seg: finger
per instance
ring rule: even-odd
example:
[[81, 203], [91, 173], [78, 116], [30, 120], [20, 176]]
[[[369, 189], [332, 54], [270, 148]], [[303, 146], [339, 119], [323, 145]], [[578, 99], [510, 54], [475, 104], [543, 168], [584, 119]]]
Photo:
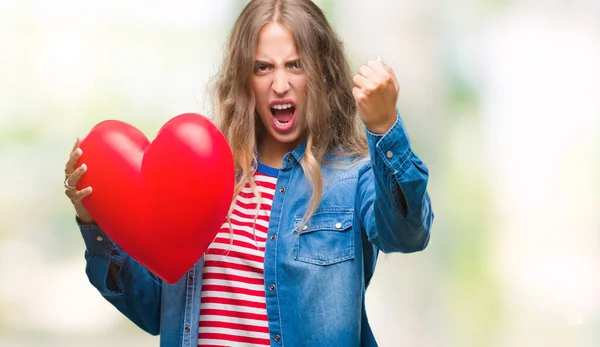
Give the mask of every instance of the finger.
[[353, 77], [353, 81], [356, 87], [360, 88], [362, 88], [360, 89], [369, 87], [372, 83], [366, 78], [360, 74], [358, 74]]
[[82, 204], [82, 200], [93, 192], [91, 187], [87, 187], [85, 188], [77, 191], [69, 196], [73, 205], [75, 205]]
[[80, 146], [81, 142], [81, 137], [78, 136], [76, 139], [76, 141], [71, 150], [71, 152], [75, 151], [75, 149], [76, 149]]
[[72, 172], [70, 176], [66, 179], [67, 184], [72, 187], [76, 186], [80, 178], [84, 175], [87, 170], [87, 165], [84, 163], [77, 169], [73, 171]]
[[364, 77], [369, 80], [371, 80], [376, 83], [378, 82], [379, 78], [373, 69], [368, 64], [367, 62], [367, 65], [363, 65], [359, 68], [358, 73]]
[[352, 91], [353, 96], [359, 108], [361, 108], [362, 107], [365, 96], [364, 92], [360, 88], [356, 87], [354, 87]]
[[394, 72], [392, 68], [386, 64], [380, 56], [378, 56], [378, 60], [382, 65], [387, 72], [391, 75], [392, 75], [395, 81], [396, 81], [396, 77]]
[[395, 74], [391, 68], [391, 67], [387, 66], [379, 56], [377, 61], [371, 61], [367, 62], [367, 65], [372, 68], [377, 76], [383, 81], [390, 79], [393, 83], [396, 89], [400, 89], [399, 88]]
[[[91, 186], [89, 186], [83, 189], [79, 190], [72, 189], [74, 190], [65, 189], [65, 195], [72, 201], [83, 194], [86, 196], [90, 194], [92, 189]], [[86, 192], [82, 193], [80, 193], [84, 191]]]
[[371, 60], [367, 62], [367, 66], [371, 68], [376, 76], [377, 76], [382, 79], [387, 78], [389, 75], [389, 71], [385, 68], [385, 64], [381, 61], [375, 60]]
[[395, 76], [395, 74], [392, 68], [384, 63], [383, 62], [383, 66], [388, 73], [390, 73], [390, 74]]
[[377, 61], [381, 63], [385, 69], [389, 72], [392, 72], [392, 68], [388, 66], [385, 62], [385, 61], [382, 60], [384, 59], [380, 57], [382, 56], [377, 56]]
[[70, 154], [69, 159], [65, 167], [65, 175], [71, 175], [75, 170], [75, 166], [77, 162], [80, 158], [83, 152], [81, 148], [77, 148]]

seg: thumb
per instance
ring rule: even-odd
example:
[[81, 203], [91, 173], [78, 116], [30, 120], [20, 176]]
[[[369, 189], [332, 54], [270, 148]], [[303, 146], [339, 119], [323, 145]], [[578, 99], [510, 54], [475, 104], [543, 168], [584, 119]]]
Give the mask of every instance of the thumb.
[[386, 70], [393, 78], [393, 81], [395, 86], [397, 90], [399, 90], [399, 86], [394, 72], [392, 69], [392, 68], [385, 64], [385, 63], [381, 57], [379, 56], [378, 55], [377, 59], [383, 66]]
[[377, 59], [389, 73], [393, 73], [393, 70], [387, 65], [386, 64], [380, 56], [377, 56]]

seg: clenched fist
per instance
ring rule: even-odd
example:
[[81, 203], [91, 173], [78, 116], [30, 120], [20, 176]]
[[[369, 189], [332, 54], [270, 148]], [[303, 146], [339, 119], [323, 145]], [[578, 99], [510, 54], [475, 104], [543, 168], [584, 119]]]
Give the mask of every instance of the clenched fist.
[[379, 57], [378, 60], [371, 60], [359, 68], [358, 72], [353, 79], [354, 84], [353, 93], [362, 120], [370, 132], [377, 134], [384, 134], [392, 127], [396, 120], [396, 104], [399, 91], [399, 87], [394, 72]]

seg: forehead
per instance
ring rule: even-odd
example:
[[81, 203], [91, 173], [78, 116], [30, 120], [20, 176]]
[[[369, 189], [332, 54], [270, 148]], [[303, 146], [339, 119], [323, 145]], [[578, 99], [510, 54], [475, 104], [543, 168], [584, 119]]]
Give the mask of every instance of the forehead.
[[256, 59], [283, 59], [296, 58], [298, 54], [297, 51], [296, 46], [292, 32], [288, 28], [277, 23], [269, 23], [262, 28], [259, 34], [256, 50]]

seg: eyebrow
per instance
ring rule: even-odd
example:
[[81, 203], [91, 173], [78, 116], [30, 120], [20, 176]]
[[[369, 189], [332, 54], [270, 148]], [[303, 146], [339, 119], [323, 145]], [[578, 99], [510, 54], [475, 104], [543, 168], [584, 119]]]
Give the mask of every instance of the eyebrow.
[[[255, 60], [254, 64], [257, 65], [263, 64], [264, 65], [270, 66], [275, 65], [272, 63], [267, 61], [261, 60]], [[296, 58], [285, 62], [286, 66], [287, 64], [296, 63], [300, 63], [300, 58]]]

